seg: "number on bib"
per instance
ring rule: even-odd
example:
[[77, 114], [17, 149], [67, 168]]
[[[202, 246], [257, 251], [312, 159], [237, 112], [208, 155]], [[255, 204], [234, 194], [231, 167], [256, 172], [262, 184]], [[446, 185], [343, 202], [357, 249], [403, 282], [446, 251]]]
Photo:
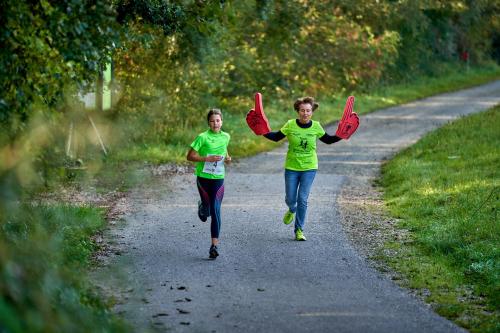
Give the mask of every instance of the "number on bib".
[[[219, 175], [224, 175], [224, 158], [223, 156], [222, 160], [214, 162], [205, 162], [204, 165], [203, 172], [208, 174]], [[214, 156], [212, 155], [206, 155], [209, 156]]]

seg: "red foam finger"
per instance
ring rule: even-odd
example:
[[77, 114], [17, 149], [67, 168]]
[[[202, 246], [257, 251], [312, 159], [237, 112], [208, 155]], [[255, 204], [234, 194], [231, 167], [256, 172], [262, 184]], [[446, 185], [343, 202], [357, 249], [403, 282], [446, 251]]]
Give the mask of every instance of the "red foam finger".
[[345, 105], [344, 109], [341, 120], [340, 119], [340, 123], [342, 123], [346, 120], [347, 116], [347, 111], [346, 113], [348, 103], [348, 99], [346, 102], [346, 107]]
[[353, 112], [354, 104], [355, 100], [354, 96], [349, 96], [348, 100], [346, 104], [348, 104], [348, 108], [351, 115]]
[[353, 111], [354, 97], [355, 96], [349, 96], [347, 100], [346, 99], [346, 104], [344, 109], [344, 113], [342, 119], [343, 121], [347, 119]]
[[262, 97], [261, 93], [257, 92], [255, 95], [255, 111], [260, 114], [263, 114], [264, 112], [263, 110]]
[[263, 111], [259, 113], [255, 109], [251, 109], [247, 114], [246, 117], [246, 121], [251, 130], [257, 135], [262, 135], [270, 132], [271, 130], [267, 119]]
[[359, 118], [355, 112], [353, 112], [354, 96], [349, 96], [346, 102], [346, 104], [342, 118], [339, 123], [336, 133], [337, 136], [343, 139], [348, 139], [357, 129], [359, 125]]
[[359, 125], [359, 118], [356, 113], [352, 113], [345, 122], [340, 134], [343, 139], [349, 139], [354, 133], [357, 129]]
[[352, 116], [354, 116], [357, 120], [358, 124], [359, 122], [359, 117], [356, 112], [352, 112]]

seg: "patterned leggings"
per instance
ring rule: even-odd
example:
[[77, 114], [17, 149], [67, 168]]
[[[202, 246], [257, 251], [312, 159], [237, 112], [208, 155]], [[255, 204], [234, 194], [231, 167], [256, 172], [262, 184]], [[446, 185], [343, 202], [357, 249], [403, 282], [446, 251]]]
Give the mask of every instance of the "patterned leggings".
[[208, 210], [209, 210], [211, 218], [211, 238], [219, 238], [219, 235], [221, 227], [221, 218], [220, 214], [221, 204], [223, 199], [224, 193], [224, 179], [210, 179], [199, 177], [197, 177], [197, 185], [203, 207]]

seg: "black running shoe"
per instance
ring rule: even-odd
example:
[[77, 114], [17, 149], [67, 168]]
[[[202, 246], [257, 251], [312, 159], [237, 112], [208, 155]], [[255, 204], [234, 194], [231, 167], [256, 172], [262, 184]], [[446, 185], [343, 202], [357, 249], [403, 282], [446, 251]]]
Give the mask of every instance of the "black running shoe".
[[218, 255], [219, 255], [217, 250], [217, 246], [213, 245], [211, 245], [209, 252], [209, 258], [212, 259], [216, 259]]
[[198, 216], [202, 222], [206, 222], [209, 215], [209, 211], [208, 213], [207, 210], [203, 205], [201, 201], [199, 201], [198, 204]]

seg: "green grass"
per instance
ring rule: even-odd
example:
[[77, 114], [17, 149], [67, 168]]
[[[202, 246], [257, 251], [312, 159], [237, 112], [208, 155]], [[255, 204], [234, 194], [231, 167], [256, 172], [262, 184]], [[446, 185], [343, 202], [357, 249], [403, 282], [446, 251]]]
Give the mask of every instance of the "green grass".
[[383, 167], [382, 183], [385, 188], [385, 198], [392, 214], [401, 220], [399, 226], [409, 231], [409, 238], [400, 243], [394, 242], [386, 245], [397, 255], [385, 258], [396, 271], [402, 272], [410, 287], [431, 292], [425, 299], [433, 304], [437, 312], [474, 332], [500, 332], [500, 142], [500, 106], [486, 112], [461, 119], [427, 135], [416, 144], [398, 155]]
[[93, 290], [92, 286], [86, 282], [86, 271], [91, 263], [91, 256], [97, 248], [96, 244], [91, 240], [91, 236], [101, 230], [106, 223], [101, 209], [63, 205], [21, 205], [17, 207], [13, 204], [6, 215], [1, 216], [0, 250], [0, 321], [2, 325], [2, 331], [14, 333], [37, 332], [126, 332], [127, 328], [121, 321], [108, 313], [107, 306]]
[[362, 95], [362, 104], [359, 106], [364, 110], [370, 111], [404, 103], [415, 100], [439, 94], [479, 85], [500, 78], [500, 67], [495, 64], [476, 68], [472, 68], [468, 70], [463, 66], [449, 65], [443, 64], [442, 75], [430, 77], [418, 77], [410, 82], [385, 87], [383, 86], [371, 92], [367, 95]]

